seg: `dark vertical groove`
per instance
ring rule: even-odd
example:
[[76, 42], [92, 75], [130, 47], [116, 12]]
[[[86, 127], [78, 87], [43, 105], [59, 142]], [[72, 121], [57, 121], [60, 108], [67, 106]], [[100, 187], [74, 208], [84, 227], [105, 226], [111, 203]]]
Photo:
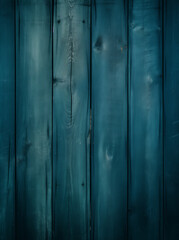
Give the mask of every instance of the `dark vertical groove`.
[[8, 152], [8, 187], [9, 185], [9, 181], [10, 167], [10, 162], [11, 158], [10, 160], [11, 154], [11, 146], [10, 137], [9, 139]]
[[[91, 135], [91, 123], [90, 119], [91, 115], [90, 106], [90, 85], [91, 87], [90, 78], [90, 62], [88, 57], [90, 56], [86, 55], [87, 59], [88, 77], [88, 95], [87, 112], [87, 116], [86, 127], [87, 131], [86, 146], [86, 207], [87, 219], [86, 224], [87, 240], [90, 240], [90, 203], [90, 166], [90, 149], [91, 143], [90, 145]], [[90, 13], [90, 7], [89, 10], [88, 14], [91, 14]], [[88, 16], [89, 19], [89, 15]]]
[[71, 127], [73, 124], [73, 99], [72, 86], [72, 82], [73, 68], [73, 55], [72, 57], [73, 49], [73, 43], [71, 43], [71, 55], [70, 70], [70, 92], [71, 104], [70, 102], [71, 106], [71, 111], [70, 109], [71, 113], [71, 117], [70, 115], [71, 121]]
[[[97, 20], [97, 9], [96, 0], [94, 0], [94, 5], [95, 17], [95, 24]], [[91, 6], [93, 6], [92, 2], [93, 0], [91, 0]]]
[[162, 149], [163, 165], [162, 180], [163, 194], [162, 198], [163, 196], [162, 202], [163, 200], [162, 211], [163, 211], [162, 216], [163, 217], [162, 226], [163, 240], [165, 239], [164, 234], [165, 215], [164, 209], [165, 211], [164, 202], [164, 194], [165, 188], [164, 184], [165, 184], [164, 178], [165, 164], [164, 158], [165, 154], [164, 150], [165, 136], [165, 111], [164, 92], [165, 74], [165, 48], [164, 43], [165, 34], [164, 36], [165, 18], [165, 14], [164, 16], [165, 10], [165, 0], [162, 0], [162, 125], [163, 129], [162, 140]]
[[93, 232], [94, 230], [92, 226], [93, 219], [92, 204], [92, 171], [92, 154], [93, 150], [92, 146], [93, 142], [93, 123], [92, 125], [93, 119], [93, 114], [92, 97], [92, 8], [93, 4], [92, 1], [94, 0], [90, 0], [90, 133], [90, 155], [89, 157], [90, 161], [89, 165], [90, 169], [89, 168], [90, 174], [90, 182], [89, 180], [90, 188], [90, 222], [90, 239], [92, 240]]
[[[71, 107], [70, 112], [71, 115], [70, 116], [71, 120], [70, 118], [71, 123], [70, 121], [71, 127], [73, 124], [73, 92], [72, 88], [73, 72], [73, 59], [74, 61], [73, 57], [74, 51], [73, 40], [72, 41], [71, 38], [73, 39], [72, 31], [72, 19], [70, 15], [69, 17], [69, 23], [70, 21], [69, 28], [70, 44], [70, 93], [71, 103], [70, 101], [71, 106], [69, 107]], [[69, 10], [69, 14], [71, 15], [71, 7]], [[69, 6], [70, 8], [70, 5], [68, 2]]]
[[[45, 198], [46, 203], [46, 207], [47, 205], [47, 200], [48, 192], [47, 194], [48, 188], [48, 184], [47, 169], [47, 162], [45, 165], [45, 187], [46, 191], [45, 196], [46, 200]], [[48, 240], [48, 236], [47, 223], [47, 207], [46, 208], [46, 227], [45, 232], [46, 236], [45, 234], [45, 239]]]
[[52, 53], [52, 81], [51, 83], [52, 87], [51, 91], [52, 89], [52, 120], [51, 118], [52, 124], [51, 122], [52, 126], [52, 130], [50, 131], [52, 131], [51, 135], [52, 133], [51, 144], [52, 142], [51, 147], [51, 164], [52, 170], [51, 168], [52, 174], [51, 179], [52, 183], [51, 190], [52, 188], [51, 193], [51, 220], [52, 218], [51, 227], [51, 239], [53, 240], [54, 236], [54, 216], [53, 212], [54, 208], [53, 201], [53, 194], [54, 190], [53, 185], [53, 166], [54, 168], [53, 163], [53, 80], [54, 76], [53, 71], [54, 71], [53, 66], [54, 66], [53, 57], [53, 36], [54, 30], [53, 32], [54, 26], [54, 0], [52, 0], [51, 13], [51, 28], [52, 44], [52, 51], [51, 49]]
[[14, 211], [15, 217], [14, 216], [15, 224], [14, 222], [15, 230], [14, 231], [15, 235], [15, 239], [17, 239], [17, 174], [16, 170], [17, 166], [16, 147], [16, 0], [14, 0], [14, 62], [15, 60], [14, 69], [14, 81], [15, 79], [14, 86], [15, 90], [14, 99], [15, 115], [15, 119], [14, 124], [15, 124], [14, 128], [15, 130], [14, 134], [15, 150], [14, 148], [15, 154], [15, 174], [14, 178], [15, 191], [14, 193], [15, 195], [14, 202], [15, 200], [14, 206], [15, 204], [15, 213]]
[[129, 30], [130, 22], [130, 0], [128, 0], [127, 3], [127, 234], [126, 239], [128, 239], [129, 225], [129, 219], [128, 221], [129, 215], [128, 217], [129, 209], [129, 170], [130, 152], [130, 135], [129, 130], [130, 130], [129, 126], [130, 116], [129, 117], [130, 109], [129, 111], [130, 103], [130, 85], [129, 80], [130, 82], [130, 75], [129, 70], [130, 72], [130, 64], [129, 66], [130, 58], [129, 60], [130, 55], [129, 50], [130, 52], [129, 45], [129, 39], [130, 33], [129, 35], [130, 28]]

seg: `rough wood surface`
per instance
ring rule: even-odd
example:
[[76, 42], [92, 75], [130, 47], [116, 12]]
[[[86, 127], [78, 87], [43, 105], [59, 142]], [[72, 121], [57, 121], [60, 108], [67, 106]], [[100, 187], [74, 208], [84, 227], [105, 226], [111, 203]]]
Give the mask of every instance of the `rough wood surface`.
[[15, 217], [15, 213], [14, 209], [15, 205], [15, 183], [14, 178], [15, 180], [15, 60], [15, 52], [14, 29], [14, 0], [0, 0], [0, 30], [1, 34], [0, 39], [0, 239], [3, 240], [13, 239], [14, 233]]
[[51, 239], [51, 228], [52, 223], [51, 219], [52, 175], [52, 161], [51, 157], [52, 153], [52, 66], [52, 27], [51, 4], [51, 0], [41, 0], [37, 1], [31, 0], [18, 0], [16, 8], [16, 68], [16, 122], [16, 175], [16, 233], [17, 239], [28, 240]]
[[53, 53], [54, 76], [53, 77], [53, 227], [54, 239], [77, 240], [84, 240], [89, 239], [89, 157], [89, 151], [90, 135], [89, 128], [90, 112], [89, 110], [90, 104], [89, 94], [90, 86], [90, 19], [89, 2], [84, 0], [82, 1], [78, 0], [58, 1], [54, 1], [54, 30]]
[[91, 142], [92, 146], [92, 166], [91, 170], [92, 192], [92, 239], [97, 240], [115, 240], [127, 238], [127, 7], [126, 2], [122, 0], [106, 1], [95, 0], [92, 6], [92, 129], [93, 133]]
[[162, 142], [163, 136], [163, 106], [162, 101], [163, 97], [162, 72], [162, 6], [160, 0], [141, 1], [135, 0], [131, 0], [129, 7], [129, 95], [129, 177], [129, 189], [128, 194], [129, 202], [128, 231], [130, 240], [138, 239], [148, 239], [159, 240], [162, 236], [162, 232], [163, 188], [163, 146]]
[[179, 239], [179, 193], [178, 189], [179, 185], [179, 76], [179, 33], [178, 29], [179, 23], [179, 1], [173, 0], [169, 1], [165, 0], [164, 17], [164, 54], [165, 66], [164, 71], [165, 75], [164, 88], [164, 111], [165, 115], [164, 136], [164, 201], [164, 232], [165, 240], [172, 240]]

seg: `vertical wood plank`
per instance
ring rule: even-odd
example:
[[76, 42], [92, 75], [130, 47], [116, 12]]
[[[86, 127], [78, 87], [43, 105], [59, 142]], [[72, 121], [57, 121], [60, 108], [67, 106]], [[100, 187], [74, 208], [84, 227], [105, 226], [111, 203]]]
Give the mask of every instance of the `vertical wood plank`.
[[127, 238], [127, 148], [127, 10], [126, 1], [120, 0], [114, 0], [110, 1], [106, 0], [97, 0], [93, 2], [92, 15], [92, 120], [92, 127], [93, 133], [92, 144], [92, 167], [91, 171], [92, 175], [92, 239], [99, 240], [115, 240]]
[[36, 239], [51, 239], [51, 174], [52, 169], [51, 164], [52, 118], [52, 31], [51, 0], [17, 0], [16, 35], [16, 75], [16, 97], [16, 144], [17, 148], [16, 177], [16, 211], [17, 239], [35, 240]]
[[163, 182], [162, 178], [163, 168], [162, 139], [163, 135], [162, 118], [162, 111], [163, 107], [162, 102], [162, 19], [162, 8], [160, 0], [130, 0], [129, 40], [130, 44], [129, 55], [129, 74], [130, 78], [129, 91], [129, 146], [130, 153], [129, 167], [129, 192], [128, 233], [129, 240], [150, 239], [157, 240], [162, 239], [162, 230]]
[[14, 193], [15, 185], [14, 181], [15, 173], [15, 131], [15, 105], [14, 101], [15, 97], [15, 52], [14, 29], [14, 0], [0, 0], [0, 30], [1, 34], [0, 39], [0, 240], [14, 239], [14, 223], [15, 225], [14, 210], [15, 197]]
[[179, 33], [178, 29], [179, 23], [179, 1], [175, 0], [169, 1], [165, 0], [164, 27], [164, 46], [165, 68], [164, 95], [164, 102], [165, 122], [164, 131], [165, 135], [164, 142], [164, 187], [164, 218], [165, 240], [170, 240], [179, 239], [179, 193], [178, 189], [179, 185], [179, 78], [178, 80], [179, 72]]
[[90, 72], [90, 41], [89, 0], [56, 0], [54, 3], [54, 30], [53, 53], [54, 76], [53, 81], [53, 163], [53, 225], [54, 239], [71, 240], [84, 240], [89, 239], [89, 215], [88, 211], [89, 207], [89, 144], [90, 137], [89, 128], [89, 103], [90, 98], [89, 94], [90, 80], [89, 82]]

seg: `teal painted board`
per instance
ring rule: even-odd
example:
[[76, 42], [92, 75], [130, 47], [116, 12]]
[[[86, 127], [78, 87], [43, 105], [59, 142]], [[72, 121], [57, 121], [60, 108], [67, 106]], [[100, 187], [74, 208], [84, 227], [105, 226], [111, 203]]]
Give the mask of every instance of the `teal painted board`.
[[0, 30], [1, 34], [0, 39], [0, 239], [3, 240], [13, 239], [14, 237], [15, 216], [14, 212], [15, 202], [15, 193], [14, 195], [15, 186], [14, 182], [15, 176], [15, 100], [15, 57], [15, 52], [14, 29], [14, 0], [0, 0]]
[[170, 240], [179, 239], [179, 193], [178, 189], [179, 185], [179, 78], [178, 80], [179, 72], [179, 33], [178, 29], [179, 23], [179, 1], [172, 0], [168, 1], [165, 0], [164, 13], [164, 58], [165, 72], [164, 89], [164, 111], [165, 115], [164, 136], [164, 201], [164, 218], [165, 240]]
[[90, 114], [90, 31], [90, 2], [85, 0], [73, 1], [57, 1], [54, 2], [54, 24], [53, 47], [53, 235], [55, 240], [59, 239], [66, 240], [84, 240], [89, 239], [89, 185], [89, 172]]
[[91, 141], [92, 147], [91, 182], [92, 206], [91, 205], [92, 217], [92, 239], [97, 240], [110, 240], [127, 239], [127, 5], [127, 1], [120, 0], [106, 1], [95, 0], [92, 6], [92, 137]]
[[52, 203], [51, 199], [52, 195], [52, 115], [52, 15], [51, 17], [52, 8], [50, 0], [18, 0], [16, 7], [16, 97], [16, 186], [16, 235], [17, 239], [29, 240], [42, 239], [51, 239], [52, 217]]
[[163, 118], [163, 106], [162, 102], [163, 98], [162, 71], [162, 6], [160, 0], [147, 0], [143, 1], [135, 0], [131, 0], [129, 7], [129, 96], [129, 155], [128, 210], [128, 240], [150, 239], [157, 240], [162, 239], [162, 223], [163, 195], [163, 146], [162, 142], [163, 136]]

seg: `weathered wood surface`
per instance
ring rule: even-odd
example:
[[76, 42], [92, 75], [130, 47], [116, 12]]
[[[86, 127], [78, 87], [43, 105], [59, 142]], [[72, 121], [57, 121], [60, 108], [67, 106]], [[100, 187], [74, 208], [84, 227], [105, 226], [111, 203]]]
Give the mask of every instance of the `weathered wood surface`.
[[89, 169], [89, 150], [90, 136], [89, 127], [90, 113], [89, 109], [90, 105], [90, 96], [89, 92], [90, 88], [90, 16], [89, 1], [81, 0], [57, 1], [54, 1], [54, 20], [53, 55], [53, 109], [53, 229], [54, 239], [75, 240], [84, 240], [89, 239]]
[[178, 191], [179, 181], [179, 83], [178, 79], [179, 71], [179, 2], [174, 0], [94, 0], [91, 5], [90, 0], [0, 0], [0, 175], [0, 240], [7, 240], [51, 240], [145, 240], [179, 240], [179, 195]]
[[165, 240], [172, 240], [179, 239], [179, 172], [179, 33], [178, 29], [179, 23], [179, 1], [175, 0], [171, 0], [169, 1], [165, 0], [164, 13], [164, 70], [165, 75], [164, 88], [164, 111], [165, 115], [164, 136], [164, 201], [164, 232]]
[[129, 201], [128, 222], [128, 235], [130, 240], [148, 239], [159, 240], [162, 236], [163, 184], [163, 148], [162, 139], [163, 135], [162, 120], [163, 114], [162, 95], [163, 97], [162, 86], [162, 6], [160, 0], [141, 1], [135, 0], [131, 0], [129, 6], [129, 130], [129, 183], [128, 197]]
[[52, 27], [51, 4], [51, 0], [18, 0], [16, 8], [16, 91], [16, 154], [17, 152], [16, 161], [16, 235], [17, 239], [29, 240], [44, 239], [51, 239], [51, 227], [52, 223], [51, 218], [52, 167], [51, 165], [52, 143], [52, 34]]
[[14, 233], [15, 217], [14, 213], [15, 199], [15, 183], [14, 179], [15, 177], [15, 111], [15, 63], [14, 59], [15, 57], [14, 24], [14, 0], [0, 0], [0, 30], [1, 34], [0, 39], [0, 239], [3, 240], [13, 239]]
[[92, 192], [92, 239], [97, 240], [110, 240], [127, 239], [127, 10], [126, 1], [121, 0], [107, 1], [95, 0], [92, 6], [92, 129], [93, 133], [91, 141], [92, 147], [92, 166], [91, 170]]

